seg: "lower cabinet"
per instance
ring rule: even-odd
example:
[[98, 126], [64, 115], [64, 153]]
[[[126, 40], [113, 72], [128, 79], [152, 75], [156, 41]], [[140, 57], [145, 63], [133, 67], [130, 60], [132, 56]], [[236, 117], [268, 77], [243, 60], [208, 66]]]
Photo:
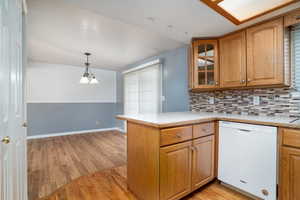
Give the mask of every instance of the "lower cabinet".
[[294, 129], [281, 129], [280, 133], [281, 135], [280, 160], [280, 175], [279, 192], [280, 196], [279, 200], [300, 200], [300, 130]]
[[198, 139], [197, 139], [193, 141], [193, 145], [192, 150], [193, 148], [192, 163], [192, 188], [193, 190], [197, 189], [214, 179], [214, 161], [215, 147], [214, 136], [210, 136]]
[[160, 148], [160, 200], [172, 200], [179, 199], [184, 196], [188, 194], [192, 191], [204, 185], [210, 181], [214, 179], [214, 153], [215, 145], [214, 136], [212, 135], [186, 142], [168, 146]]
[[281, 200], [299, 200], [300, 198], [300, 149], [286, 147], [282, 147], [281, 151], [282, 155], [281, 160], [281, 184]]
[[128, 188], [138, 199], [147, 200], [178, 200], [182, 198], [215, 178], [215, 136], [216, 130], [215, 121], [191, 124], [191, 125], [162, 128], [154, 127], [134, 122], [127, 121], [127, 178]]
[[160, 151], [160, 199], [163, 200], [167, 199], [169, 200], [178, 199], [188, 194], [191, 190], [191, 159], [192, 155], [191, 154], [192, 142], [186, 142], [161, 148]]

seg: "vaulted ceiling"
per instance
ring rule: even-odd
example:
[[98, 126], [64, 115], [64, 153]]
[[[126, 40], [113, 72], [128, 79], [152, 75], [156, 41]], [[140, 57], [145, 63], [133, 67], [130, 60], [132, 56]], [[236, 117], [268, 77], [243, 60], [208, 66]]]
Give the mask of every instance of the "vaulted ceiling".
[[247, 23], [240, 26], [235, 25], [208, 7], [198, 0], [80, 0], [28, 0], [28, 24], [27, 28], [28, 54], [31, 60], [43, 62], [76, 65], [81, 66], [84, 62], [83, 52], [88, 51], [93, 54], [91, 58], [92, 66], [102, 68], [116, 70], [120, 70], [130, 64], [165, 51], [181, 47], [189, 43], [192, 37], [219, 36], [255, 22], [262, 20], [271, 16], [300, 6], [300, 2]]

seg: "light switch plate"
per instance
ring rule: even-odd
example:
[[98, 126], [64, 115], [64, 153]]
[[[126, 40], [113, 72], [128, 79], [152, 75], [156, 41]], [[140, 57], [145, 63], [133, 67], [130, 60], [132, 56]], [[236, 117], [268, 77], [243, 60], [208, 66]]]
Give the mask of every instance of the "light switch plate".
[[254, 96], [253, 99], [253, 104], [256, 105], [260, 105], [260, 96]]

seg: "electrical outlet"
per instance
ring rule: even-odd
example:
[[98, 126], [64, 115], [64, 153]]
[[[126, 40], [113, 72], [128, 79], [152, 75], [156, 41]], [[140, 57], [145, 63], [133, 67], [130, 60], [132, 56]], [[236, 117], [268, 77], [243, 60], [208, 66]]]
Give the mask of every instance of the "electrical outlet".
[[260, 105], [260, 96], [254, 96], [253, 99], [253, 105]]
[[209, 97], [209, 104], [214, 104], [215, 100], [214, 97]]

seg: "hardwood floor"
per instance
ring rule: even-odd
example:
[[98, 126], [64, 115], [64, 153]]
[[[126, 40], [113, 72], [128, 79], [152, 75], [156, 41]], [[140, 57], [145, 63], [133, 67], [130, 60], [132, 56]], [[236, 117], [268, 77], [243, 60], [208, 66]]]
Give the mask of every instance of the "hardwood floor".
[[[82, 177], [63, 187], [50, 196], [41, 200], [138, 200], [127, 188], [126, 179], [126, 166], [123, 166], [112, 169], [106, 170], [90, 175]], [[244, 196], [221, 185], [215, 182], [199, 190], [182, 199], [185, 200], [250, 200], [250, 198]]]
[[[28, 141], [28, 170], [29, 192], [29, 200], [36, 200], [40, 198], [43, 200], [137, 200], [131, 192], [127, 188], [127, 181], [126, 177], [127, 173], [126, 164], [126, 137], [118, 132], [111, 131], [109, 132], [95, 133], [78, 135], [66, 136], [35, 140]], [[217, 183], [213, 183], [204, 188], [193, 193], [182, 199], [187, 200], [250, 200], [250, 199]]]
[[30, 140], [28, 142], [28, 188], [29, 200], [35, 200], [39, 198], [47, 196], [64, 185], [79, 177], [107, 169], [112, 168], [126, 164], [126, 137], [122, 134], [116, 131], [108, 131], [108, 132], [84, 134], [48, 138], [44, 139]]

